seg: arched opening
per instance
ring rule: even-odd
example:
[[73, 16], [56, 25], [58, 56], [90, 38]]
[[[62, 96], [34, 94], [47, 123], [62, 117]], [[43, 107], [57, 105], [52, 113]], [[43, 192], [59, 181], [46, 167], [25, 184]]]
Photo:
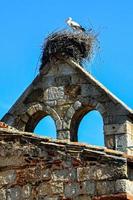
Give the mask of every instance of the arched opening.
[[46, 116], [40, 120], [38, 124], [36, 126], [34, 130], [34, 133], [41, 136], [45, 136], [53, 138], [56, 138], [56, 128], [55, 123], [51, 116], [48, 115]]
[[104, 146], [104, 142], [103, 125], [103, 119], [101, 115], [98, 111], [96, 111], [95, 110], [88, 112], [81, 120], [78, 129], [77, 137], [79, 138], [77, 140], [80, 142], [91, 144], [93, 145]]

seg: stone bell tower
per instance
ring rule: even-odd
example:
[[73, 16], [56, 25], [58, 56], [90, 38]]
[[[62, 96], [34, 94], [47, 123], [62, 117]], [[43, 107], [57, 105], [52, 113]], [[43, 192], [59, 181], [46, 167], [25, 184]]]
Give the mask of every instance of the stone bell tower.
[[88, 73], [78, 64], [71, 60], [66, 60], [65, 62], [63, 61], [54, 62], [47, 65], [41, 70], [39, 74], [18, 100], [4, 117], [3, 121], [19, 130], [28, 132], [32, 132], [40, 120], [47, 115], [50, 115], [54, 120], [56, 125], [57, 133], [57, 139], [64, 140], [74, 141], [78, 141], [77, 132], [79, 124], [82, 118], [88, 113], [93, 110], [99, 111], [103, 118], [104, 126], [104, 131], [105, 145], [107, 148], [119, 150], [123, 151], [127, 151], [127, 146], [133, 146], [133, 111], [129, 108], [110, 92], [100, 83], [93, 77]]
[[[79, 62], [69, 57], [63, 57], [66, 50], [62, 49], [62, 57], [59, 50], [53, 57], [49, 56], [42, 65], [37, 76], [3, 118], [2, 121], [16, 129], [12, 130], [7, 127], [0, 128], [0, 157], [1, 161], [0, 168], [0, 177], [1, 183], [0, 196], [0, 200], [4, 200], [8, 199], [15, 200], [23, 199], [54, 200], [117, 200], [133, 199], [133, 152], [131, 147], [133, 146], [133, 111], [109, 91], [80, 65]], [[104, 133], [105, 147], [97, 147], [78, 143], [78, 129], [81, 119], [92, 110], [97, 110], [101, 114], [104, 124]], [[54, 120], [56, 125], [57, 139], [53, 140], [47, 138], [36, 136], [33, 132], [36, 126], [41, 119], [49, 114]], [[66, 45], [71, 41], [73, 45], [77, 45], [73, 40], [74, 35], [71, 40], [71, 34], [67, 34], [69, 40]], [[45, 52], [45, 56], [51, 51], [49, 42], [48, 47]], [[76, 53], [79, 49], [81, 57], [82, 48], [76, 47]], [[69, 54], [73, 52], [68, 46]], [[64, 41], [64, 36], [61, 41]], [[52, 43], [52, 50], [54, 48]], [[78, 55], [73, 54], [74, 57]], [[57, 40], [54, 45], [58, 42]]]

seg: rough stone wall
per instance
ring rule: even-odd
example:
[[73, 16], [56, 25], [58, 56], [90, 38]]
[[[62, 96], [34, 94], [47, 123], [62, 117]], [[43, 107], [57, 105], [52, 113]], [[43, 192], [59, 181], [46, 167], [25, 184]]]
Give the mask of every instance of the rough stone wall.
[[[93, 110], [99, 111], [102, 116], [104, 125], [103, 129], [104, 129], [105, 146], [112, 149], [115, 149], [127, 152], [127, 146], [133, 146], [133, 111], [129, 108], [112, 94], [102, 85], [93, 77], [82, 68], [82, 67], [71, 61], [66, 61], [54, 62], [45, 66], [36, 78], [14, 105], [4, 117], [2, 120], [8, 124], [20, 130], [25, 131], [33, 132], [37, 124], [41, 119], [47, 115], [50, 115], [54, 120], [56, 125], [57, 131], [57, 138], [63, 140], [78, 141], [78, 134], [77, 134], [80, 121], [84, 116], [87, 113]], [[131, 149], [129, 153], [132, 153]]]
[[51, 140], [47, 138], [40, 138], [32, 134], [33, 133], [22, 132], [1, 128], [0, 131], [0, 200], [116, 200], [133, 199], [133, 157], [120, 152], [94, 146], [91, 146], [74, 142], [70, 142], [58, 140]]

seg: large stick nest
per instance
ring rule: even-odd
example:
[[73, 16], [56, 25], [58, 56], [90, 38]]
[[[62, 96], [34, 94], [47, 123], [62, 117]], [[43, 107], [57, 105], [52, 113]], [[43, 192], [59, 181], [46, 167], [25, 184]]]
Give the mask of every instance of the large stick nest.
[[95, 38], [94, 34], [90, 33], [73, 32], [65, 30], [63, 30], [61, 31], [55, 32], [48, 36], [43, 46], [43, 50], [42, 54], [41, 63], [40, 69], [47, 63], [51, 61], [54, 58], [58, 59], [56, 60], [62, 59], [66, 59], [70, 58], [74, 60], [79, 63], [81, 63], [85, 60], [83, 59], [90, 59], [93, 51], [93, 49]]

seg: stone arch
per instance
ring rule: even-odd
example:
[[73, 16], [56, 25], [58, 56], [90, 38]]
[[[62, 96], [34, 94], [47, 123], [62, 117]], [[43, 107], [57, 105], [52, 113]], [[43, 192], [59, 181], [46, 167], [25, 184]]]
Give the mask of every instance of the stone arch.
[[[34, 130], [36, 126], [42, 118], [48, 115], [52, 117], [55, 122], [56, 126], [56, 128], [57, 130], [59, 126], [60, 127], [62, 123], [59, 116], [55, 110], [49, 106], [45, 106], [45, 105], [41, 103], [37, 103], [37, 104], [30, 105], [24, 114], [20, 116], [20, 121], [24, 122], [23, 123], [23, 129], [23, 130], [29, 132], [33, 132], [33, 130]], [[24, 121], [24, 116], [28, 116], [25, 119]], [[18, 123], [18, 124], [22, 124], [22, 123]], [[20, 129], [19, 125], [18, 128], [19, 129]], [[22, 125], [21, 128], [22, 130]]]
[[[83, 106], [81, 105], [79, 109], [75, 110], [75, 113], [74, 111], [72, 117], [71, 115], [70, 131], [70, 140], [72, 141], [76, 141], [77, 143], [78, 137], [78, 128], [81, 121], [85, 115], [91, 111], [95, 111], [94, 110], [98, 111], [101, 115], [103, 119], [103, 124], [104, 126], [105, 110], [105, 109], [103, 105], [99, 103], [97, 103], [95, 107], [90, 105]], [[104, 130], [104, 127], [103, 128]]]

